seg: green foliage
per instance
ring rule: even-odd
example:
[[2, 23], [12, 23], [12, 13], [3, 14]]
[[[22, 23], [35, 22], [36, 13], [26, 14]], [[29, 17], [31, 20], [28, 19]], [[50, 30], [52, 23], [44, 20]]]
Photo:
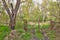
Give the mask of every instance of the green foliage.
[[41, 24], [40, 28], [43, 29], [47, 29], [51, 26], [50, 25], [49, 23], [43, 23], [45, 24]]
[[25, 33], [22, 37], [23, 40], [29, 40], [31, 38], [31, 34], [29, 33]]
[[4, 40], [4, 36], [5, 38], [10, 32], [10, 30], [8, 26], [4, 25], [0, 25], [0, 40]]
[[38, 39], [43, 39], [43, 37], [44, 37], [42, 33], [38, 32], [35, 33], [37, 34], [35, 34]]
[[[24, 4], [19, 7], [21, 7], [21, 11], [18, 11], [22, 14], [20, 16], [18, 13], [19, 17], [19, 18], [18, 17], [17, 15], [17, 18], [20, 19], [21, 17], [22, 19], [23, 20], [28, 20], [26, 21], [33, 20], [36, 22], [38, 21], [38, 19], [42, 22], [43, 21], [43, 17], [46, 17], [44, 18], [45, 22], [48, 18], [48, 20], [52, 19], [54, 21], [60, 21], [60, 8], [57, 2], [53, 2], [52, 0], [43, 0], [42, 4], [40, 5], [41, 4], [37, 4], [37, 6], [35, 6], [32, 0], [25, 0], [25, 3], [21, 3]], [[30, 39], [32, 34], [31, 35], [30, 30], [34, 31], [31, 29], [34, 29], [36, 34], [34, 35], [39, 39], [43, 39], [44, 36], [43, 35], [41, 32], [38, 32], [38, 28], [39, 30], [38, 25], [32, 25], [26, 24], [29, 26], [27, 27], [29, 31], [28, 33], [24, 31], [26, 30], [23, 29], [24, 25], [24, 21], [18, 21], [17, 21], [16, 25], [16, 29], [19, 33], [20, 36], [21, 34], [22, 40], [29, 40]], [[0, 40], [5, 40], [3, 38], [7, 35], [9, 34], [10, 30], [8, 27], [9, 26], [4, 25], [0, 25]], [[4, 10], [1, 6], [0, 4], [0, 14], [2, 14], [0, 17], [0, 19], [2, 22], [9, 21], [9, 18], [6, 14]], [[50, 26], [50, 24], [48, 23], [42, 23], [40, 26], [40, 30], [44, 29], [45, 30], [49, 28]], [[56, 40], [54, 39], [55, 35], [55, 32], [53, 31], [49, 31], [48, 34], [48, 38], [49, 36], [50, 40]], [[48, 11], [49, 13], [47, 17], [47, 15]], [[41, 7], [41, 8], [40, 9], [40, 7]]]
[[22, 20], [21, 22], [17, 21], [16, 24], [16, 29], [18, 29], [23, 28], [24, 24], [24, 22]]
[[52, 21], [56, 21], [60, 20], [60, 14], [59, 10], [60, 12], [60, 7], [59, 7], [57, 2], [50, 2], [48, 8], [50, 15], [50, 19], [54, 20]]
[[55, 40], [56, 34], [56, 32], [52, 30], [53, 31], [49, 31], [48, 34], [48, 36], [50, 40]]
[[[25, 32], [23, 28], [20, 27], [23, 25], [23, 22], [21, 26], [19, 22], [16, 26], [16, 29], [21, 37], [20, 39], [25, 40], [29, 40], [32, 36], [31, 32], [29, 31], [30, 32]], [[8, 26], [4, 25], [0, 25], [0, 40], [4, 40], [2, 39], [10, 33], [10, 28], [9, 30]], [[36, 34], [35, 35], [38, 39], [42, 39], [43, 40], [44, 36], [41, 32], [38, 32], [38, 25], [28, 25], [27, 29], [28, 27], [28, 30], [30, 30], [34, 28]], [[53, 40], [54, 38], [55, 32], [53, 31], [49, 31], [48, 34], [48, 38], [49, 36], [50, 40]], [[43, 29], [44, 29], [44, 30], [49, 28], [51, 26], [47, 23], [43, 24], [42, 23], [42, 27], [40, 26], [41, 27], [40, 30]], [[18, 28], [18, 26], [19, 26], [19, 27]], [[45, 27], [46, 27], [46, 28], [45, 29]]]

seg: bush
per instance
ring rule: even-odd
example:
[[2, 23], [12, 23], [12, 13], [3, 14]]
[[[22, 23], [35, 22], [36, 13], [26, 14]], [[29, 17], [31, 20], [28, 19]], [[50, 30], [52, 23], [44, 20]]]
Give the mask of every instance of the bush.
[[43, 29], [47, 29], [51, 26], [50, 25], [49, 23], [45, 23], [39, 26], [41, 27], [39, 28]]

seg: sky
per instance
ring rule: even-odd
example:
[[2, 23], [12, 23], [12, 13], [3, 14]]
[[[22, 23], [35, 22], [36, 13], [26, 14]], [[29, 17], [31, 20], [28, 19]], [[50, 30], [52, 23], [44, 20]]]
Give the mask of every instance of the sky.
[[[42, 2], [42, 0], [33, 0], [34, 3], [38, 3], [41, 4]], [[16, 0], [12, 0], [15, 2], [16, 2]], [[52, 0], [55, 1], [57, 0]]]
[[[42, 0], [33, 0], [34, 3], [38, 3], [41, 4], [42, 2]], [[16, 1], [16, 0], [13, 0], [15, 5]]]
[[33, 0], [34, 3], [38, 3], [41, 4], [42, 2], [42, 0]]
[[[33, 0], [35, 4], [36, 3], [37, 3], [41, 4], [42, 2], [42, 0]], [[55, 0], [54, 0], [52, 1], [57, 1]]]

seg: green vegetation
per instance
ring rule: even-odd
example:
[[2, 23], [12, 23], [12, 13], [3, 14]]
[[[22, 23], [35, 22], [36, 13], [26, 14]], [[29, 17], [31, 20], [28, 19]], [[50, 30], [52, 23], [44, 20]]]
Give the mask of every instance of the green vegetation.
[[[42, 3], [41, 4], [37, 2], [38, 0], [35, 1], [38, 3], [36, 3], [32, 0], [21, 0], [17, 1], [17, 5], [19, 6], [16, 6], [18, 8], [15, 8], [15, 6], [14, 2], [12, 6], [12, 3], [11, 6], [9, 2], [11, 1], [7, 2], [6, 0], [6, 3], [7, 5], [4, 4], [4, 2], [1, 2], [3, 1], [5, 0], [3, 0], [1, 1], [0, 0], [0, 40], [5, 40], [3, 39], [7, 36], [9, 36], [9, 34], [13, 31], [13, 32], [16, 31], [18, 32], [15, 34], [18, 34], [18, 38], [20, 38], [16, 40], [32, 40], [30, 39], [34, 40], [33, 39], [39, 40], [37, 39], [42, 40], [46, 40], [43, 38], [46, 38], [50, 40], [60, 40], [60, 1], [58, 0], [55, 1], [51, 0], [42, 0]], [[5, 6], [7, 7], [3, 7], [3, 5]], [[14, 37], [13, 39], [15, 40]], [[20, 4], [20, 6], [18, 5]], [[16, 24], [15, 22], [16, 20]], [[13, 28], [14, 30], [12, 30]]]
[[10, 32], [10, 30], [8, 26], [6, 25], [1, 25], [0, 23], [0, 40], [4, 40], [4, 39]]
[[[23, 40], [27, 40], [31, 39], [32, 35], [31, 31], [27, 32], [24, 31], [23, 27], [23, 23], [20, 23], [16, 24], [16, 29], [18, 32], [20, 36], [21, 34], [21, 39]], [[0, 40], [3, 40], [5, 36], [6, 37], [10, 32], [10, 30], [8, 26], [6, 25], [1, 24], [0, 27]], [[38, 25], [28, 25], [27, 29], [28, 27], [28, 30], [32, 30], [34, 27], [35, 32], [35, 36], [39, 39], [43, 39], [44, 37], [44, 35], [40, 32], [38, 32]], [[54, 31], [50, 31], [49, 30], [48, 35], [51, 40], [53, 40], [54, 36], [55, 36], [55, 32]], [[40, 30], [44, 29], [44, 30], [49, 28], [50, 26], [50, 25], [46, 23], [40, 26], [41, 27]]]

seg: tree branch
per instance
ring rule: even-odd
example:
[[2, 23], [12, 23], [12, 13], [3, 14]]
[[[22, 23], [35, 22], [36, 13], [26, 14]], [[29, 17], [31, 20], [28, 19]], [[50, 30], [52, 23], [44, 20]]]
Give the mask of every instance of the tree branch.
[[50, 14], [53, 16], [60, 20], [60, 18], [57, 16], [53, 14]]
[[11, 13], [7, 5], [5, 0], [2, 0], [4, 8], [5, 8], [9, 16], [11, 16]]
[[20, 4], [20, 0], [17, 0], [17, 1], [14, 11], [15, 11], [14, 13], [15, 15], [18, 11]]
[[27, 2], [25, 1], [21, 1], [20, 4], [23, 3]]

